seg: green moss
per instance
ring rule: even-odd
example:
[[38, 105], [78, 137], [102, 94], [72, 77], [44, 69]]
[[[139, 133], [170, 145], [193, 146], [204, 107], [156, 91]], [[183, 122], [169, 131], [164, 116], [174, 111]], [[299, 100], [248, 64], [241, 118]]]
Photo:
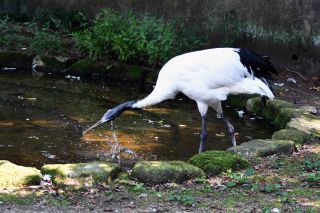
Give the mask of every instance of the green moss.
[[92, 162], [88, 163], [68, 164], [52, 164], [44, 165], [41, 169], [42, 174], [50, 174], [53, 178], [54, 183], [60, 186], [72, 188], [82, 188], [85, 186], [91, 186], [99, 182], [109, 182], [117, 175], [120, 170], [119, 166], [113, 163], [103, 162]]
[[276, 117], [276, 116], [281, 109], [282, 111], [285, 107], [286, 109], [290, 108], [294, 108], [294, 105], [286, 101], [274, 99], [275, 100], [271, 100], [267, 101], [266, 106], [264, 107], [262, 107], [262, 116], [267, 119], [271, 121], [274, 121]]
[[133, 168], [132, 172], [132, 176], [136, 178], [140, 181], [146, 183], [152, 183], [152, 184], [168, 182], [182, 182], [186, 180], [206, 175], [202, 170], [194, 166], [182, 161], [141, 161], [136, 164]]
[[8, 161], [2, 160], [0, 160], [0, 188], [15, 188], [26, 185], [31, 185], [38, 184], [40, 183], [41, 175], [40, 171], [35, 168], [29, 167], [25, 167], [16, 165]]
[[259, 139], [258, 139], [247, 142], [235, 147], [229, 148], [229, 151], [231, 151], [243, 156], [248, 157], [262, 157], [272, 155], [278, 153], [282, 153], [287, 154], [292, 153], [295, 148], [294, 143], [293, 141], [283, 140], [273, 140], [269, 139], [265, 140]]
[[303, 144], [311, 138], [312, 137], [308, 134], [304, 132], [299, 130], [289, 129], [283, 129], [281, 130], [276, 132], [272, 135], [272, 139], [279, 140], [289, 140], [293, 141], [297, 144]]
[[281, 108], [276, 114], [275, 118], [274, 119], [275, 126], [280, 129], [281, 129], [285, 128], [287, 123], [293, 118], [297, 117], [304, 112], [303, 111], [303, 110], [296, 109], [292, 108]]
[[261, 112], [261, 101], [260, 97], [254, 97], [256, 98], [251, 98], [247, 100], [246, 104], [246, 108], [248, 112], [255, 114], [260, 114]]
[[237, 170], [246, 168], [249, 166], [249, 162], [245, 159], [238, 155], [227, 151], [208, 151], [201, 153], [192, 157], [188, 160], [189, 163], [198, 167], [204, 170], [206, 174], [213, 175], [217, 175], [228, 170]]
[[245, 108], [246, 106], [247, 100], [256, 96], [257, 95], [249, 95], [245, 94], [242, 94], [238, 95], [229, 95], [227, 101], [228, 103], [234, 107]]

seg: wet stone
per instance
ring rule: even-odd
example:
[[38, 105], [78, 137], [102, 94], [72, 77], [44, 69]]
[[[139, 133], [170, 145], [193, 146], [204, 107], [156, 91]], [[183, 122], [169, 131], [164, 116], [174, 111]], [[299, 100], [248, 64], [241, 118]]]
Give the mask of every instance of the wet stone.
[[293, 152], [295, 148], [294, 142], [293, 141], [285, 140], [274, 140], [268, 139], [264, 140], [260, 139], [256, 139], [242, 144], [238, 146], [227, 149], [232, 152], [236, 153], [245, 157], [263, 157], [275, 154], [279, 154], [281, 153], [285, 154], [289, 154]]
[[208, 151], [201, 153], [192, 157], [188, 160], [189, 163], [198, 167], [204, 170], [206, 174], [214, 176], [226, 171], [231, 170], [233, 171], [246, 168], [249, 166], [249, 162], [241, 156], [231, 152], [225, 151]]
[[139, 161], [133, 168], [132, 173], [132, 177], [136, 178], [141, 182], [154, 184], [170, 182], [175, 182], [180, 183], [189, 179], [192, 179], [198, 177], [206, 175], [201, 169], [197, 167], [182, 161]]
[[7, 188], [15, 188], [27, 185], [32, 185], [39, 184], [42, 176], [39, 170], [35, 168], [31, 167], [29, 167], [19, 166], [8, 161], [4, 160], [0, 160], [0, 189]]
[[41, 169], [42, 174], [48, 174], [52, 176], [54, 184], [56, 184], [61, 187], [64, 187], [72, 189], [79, 189], [92, 186], [100, 182], [108, 183], [120, 172], [120, 168], [117, 164], [106, 162], [91, 162], [89, 163], [65, 164], [52, 164], [44, 165]]

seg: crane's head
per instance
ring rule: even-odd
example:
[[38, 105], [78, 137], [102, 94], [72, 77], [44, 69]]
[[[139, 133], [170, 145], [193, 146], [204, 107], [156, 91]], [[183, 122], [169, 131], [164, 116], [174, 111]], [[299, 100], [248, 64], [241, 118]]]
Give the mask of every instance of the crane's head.
[[121, 114], [121, 113], [130, 108], [132, 108], [133, 104], [137, 101], [131, 101], [119, 105], [113, 108], [108, 110], [102, 117], [100, 120], [90, 127], [84, 131], [83, 130], [83, 135], [85, 134], [92, 129], [106, 122], [109, 122], [113, 120]]

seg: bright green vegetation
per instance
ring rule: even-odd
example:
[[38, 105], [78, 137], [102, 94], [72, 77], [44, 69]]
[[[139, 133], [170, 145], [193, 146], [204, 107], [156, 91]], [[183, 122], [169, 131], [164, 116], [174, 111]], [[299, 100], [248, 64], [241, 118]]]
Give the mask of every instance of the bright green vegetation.
[[4, 160], [0, 160], [0, 189], [5, 188], [17, 188], [23, 186], [37, 184], [39, 184], [41, 178], [41, 174], [40, 171], [35, 168], [29, 167], [25, 167], [16, 165], [8, 161]]
[[192, 157], [188, 160], [188, 162], [204, 170], [206, 174], [212, 175], [216, 175], [226, 171], [230, 170], [234, 171], [235, 170], [243, 169], [249, 166], [249, 162], [247, 160], [240, 156], [236, 154], [230, 152], [222, 151], [207, 151], [202, 153], [201, 153]]
[[136, 163], [132, 170], [132, 176], [138, 179], [139, 181], [147, 183], [152, 183], [157, 184], [155, 183], [176, 182], [181, 182], [198, 177], [204, 176], [205, 175], [203, 171], [197, 167], [182, 161], [141, 161]]
[[86, 55], [93, 59], [102, 58], [106, 58], [113, 59], [118, 61], [139, 64], [144, 64], [156, 66], [166, 61], [179, 53], [195, 48], [200, 48], [200, 41], [196, 39], [191, 35], [185, 31], [183, 24], [179, 22], [169, 21], [149, 15], [138, 17], [131, 13], [124, 14], [108, 9], [104, 9], [95, 19], [92, 26], [80, 31], [73, 33], [73, 37], [76, 41], [77, 47]]

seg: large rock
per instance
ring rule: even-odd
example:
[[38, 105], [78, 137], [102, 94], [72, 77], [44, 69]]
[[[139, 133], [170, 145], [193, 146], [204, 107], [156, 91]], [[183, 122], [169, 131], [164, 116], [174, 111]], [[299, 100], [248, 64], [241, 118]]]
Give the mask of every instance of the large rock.
[[311, 137], [311, 135], [303, 131], [295, 129], [283, 129], [281, 130], [273, 133], [275, 134], [272, 135], [272, 139], [277, 140], [287, 140], [294, 141], [296, 145], [297, 144], [301, 145], [308, 141]]
[[319, 116], [309, 115], [301, 115], [301, 116], [291, 119], [291, 121], [287, 124], [287, 128], [292, 129], [296, 129], [313, 135], [317, 137], [320, 137], [320, 120]]
[[48, 174], [52, 176], [53, 182], [59, 186], [74, 189], [82, 188], [86, 187], [91, 186], [99, 182], [109, 183], [120, 171], [119, 165], [113, 163], [105, 162], [91, 162], [89, 163], [65, 164], [52, 164], [44, 165], [41, 169], [42, 174]]
[[35, 168], [19, 166], [8, 161], [4, 160], [0, 160], [0, 189], [7, 188], [16, 188], [21, 186], [39, 184], [42, 176], [39, 170]]
[[169, 182], [177, 182], [179, 183], [189, 179], [192, 179], [198, 177], [206, 175], [201, 169], [185, 162], [181, 161], [141, 161], [136, 163], [132, 171], [132, 176], [136, 178], [140, 181], [146, 183], [151, 183], [153, 184]]
[[295, 148], [294, 143], [293, 141], [283, 140], [274, 140], [268, 139], [264, 140], [260, 139], [256, 139], [242, 144], [238, 146], [230, 148], [228, 150], [243, 156], [248, 157], [262, 157], [271, 155], [279, 153], [289, 154], [293, 152]]
[[249, 162], [247, 160], [240, 156], [236, 154], [226, 151], [208, 151], [201, 153], [192, 157], [188, 160], [188, 162], [204, 170], [206, 174], [211, 175], [217, 175], [228, 170], [236, 170], [243, 169], [249, 166]]

